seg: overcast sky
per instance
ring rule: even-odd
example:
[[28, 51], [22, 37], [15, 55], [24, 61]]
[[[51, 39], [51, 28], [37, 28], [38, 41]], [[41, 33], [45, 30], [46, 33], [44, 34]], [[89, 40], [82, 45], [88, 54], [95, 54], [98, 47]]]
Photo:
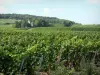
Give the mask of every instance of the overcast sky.
[[100, 24], [100, 0], [0, 0], [0, 13], [12, 13], [27, 14], [35, 15], [40, 16], [44, 16], [57, 17], [62, 19], [66, 19], [81, 23], [86, 24]]

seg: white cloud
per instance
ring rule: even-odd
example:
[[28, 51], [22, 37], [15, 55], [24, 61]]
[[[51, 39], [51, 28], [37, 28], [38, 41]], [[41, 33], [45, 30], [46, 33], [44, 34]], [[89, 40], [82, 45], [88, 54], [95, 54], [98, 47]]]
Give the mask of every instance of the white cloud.
[[49, 8], [45, 8], [43, 9], [44, 15], [44, 16], [48, 16], [51, 10]]
[[95, 4], [99, 4], [100, 2], [100, 0], [88, 0], [89, 2], [90, 3]]
[[47, 13], [51, 12], [50, 11], [50, 9], [48, 8], [44, 8], [44, 12]]

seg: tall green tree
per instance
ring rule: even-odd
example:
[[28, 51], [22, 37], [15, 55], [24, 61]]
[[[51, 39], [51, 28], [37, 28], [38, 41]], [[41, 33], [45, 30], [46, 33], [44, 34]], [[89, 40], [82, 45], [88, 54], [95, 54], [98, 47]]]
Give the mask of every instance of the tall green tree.
[[17, 21], [15, 23], [15, 28], [21, 28], [21, 22]]
[[70, 21], [64, 21], [63, 25], [64, 23], [64, 27], [65, 26], [69, 27], [73, 25], [74, 24], [76, 24], [74, 22]]
[[37, 25], [39, 27], [46, 27], [50, 26], [48, 22], [44, 20], [39, 20], [39, 21]]

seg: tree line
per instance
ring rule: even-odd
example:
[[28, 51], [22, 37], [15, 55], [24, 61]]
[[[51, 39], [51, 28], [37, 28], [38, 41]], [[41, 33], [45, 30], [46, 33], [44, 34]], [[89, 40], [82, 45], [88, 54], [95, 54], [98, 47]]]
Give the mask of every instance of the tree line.
[[65, 26], [71, 26], [75, 24], [77, 24], [73, 21], [62, 19], [61, 19], [54, 17], [47, 17], [39, 16], [24, 14], [0, 14], [0, 18], [5, 19], [14, 19], [19, 20], [21, 21], [16, 21], [15, 25], [16, 23], [15, 27], [19, 28], [32, 27], [44, 27], [53, 26], [55, 24], [63, 24]]
[[39, 27], [48, 27], [52, 25], [46, 21], [41, 19], [39, 20], [26, 19], [23, 20], [19, 21], [16, 21], [15, 23], [15, 27], [18, 28], [26, 28]]

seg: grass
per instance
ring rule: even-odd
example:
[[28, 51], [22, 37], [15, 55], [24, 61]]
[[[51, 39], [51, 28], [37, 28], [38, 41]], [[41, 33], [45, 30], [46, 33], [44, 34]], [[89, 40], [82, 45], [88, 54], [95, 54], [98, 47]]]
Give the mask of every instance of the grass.
[[64, 24], [54, 24], [53, 27], [64, 27]]
[[16, 20], [17, 21], [16, 19], [0, 19], [0, 28], [12, 28], [14, 25]]
[[14, 24], [9, 24], [11, 25], [0, 25], [0, 28], [12, 28], [12, 25]]
[[11, 23], [16, 23], [14, 22], [18, 20], [15, 19], [0, 19], [0, 24]]

